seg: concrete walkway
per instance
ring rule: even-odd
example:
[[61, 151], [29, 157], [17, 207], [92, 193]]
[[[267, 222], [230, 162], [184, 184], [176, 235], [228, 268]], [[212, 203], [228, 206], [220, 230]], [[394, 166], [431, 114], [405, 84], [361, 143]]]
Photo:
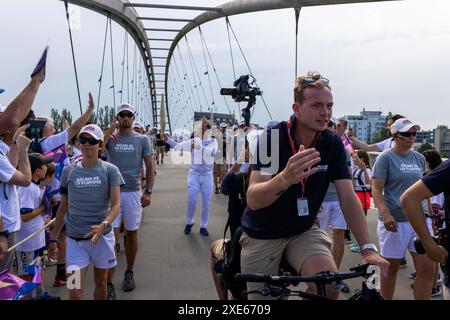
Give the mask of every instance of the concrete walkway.
[[[136, 300], [144, 299], [181, 300], [217, 299], [216, 293], [210, 273], [210, 255], [209, 246], [213, 240], [223, 237], [223, 231], [227, 216], [227, 196], [213, 194], [212, 211], [209, 225], [210, 237], [200, 236], [198, 224], [200, 208], [197, 208], [196, 221], [191, 235], [184, 235], [186, 200], [186, 185], [188, 169], [188, 165], [175, 165], [181, 160], [177, 152], [172, 151], [166, 157], [164, 165], [157, 165], [157, 173], [151, 206], [144, 210], [143, 219], [139, 232], [140, 247], [135, 265], [135, 272], [136, 290], [126, 293], [121, 290], [121, 283], [126, 266], [126, 260], [122, 242], [122, 251], [118, 258], [118, 263], [115, 280], [117, 299]], [[400, 270], [397, 282], [395, 299], [413, 299], [412, 291], [409, 286], [413, 282], [408, 277], [409, 273], [413, 271], [411, 258], [408, 254], [408, 266]], [[64, 299], [68, 299], [68, 290], [64, 287], [52, 288], [56, 267], [49, 267], [44, 270], [45, 290], [54, 295], [60, 296]], [[346, 248], [341, 271], [348, 271], [349, 267], [357, 265], [361, 257], [359, 253], [354, 253]], [[376, 210], [370, 210], [368, 217], [369, 227], [372, 235], [372, 239], [376, 240]], [[87, 284], [85, 299], [93, 299], [93, 273], [91, 268], [88, 273]], [[361, 289], [361, 279], [348, 280], [352, 293], [340, 295], [342, 300], [351, 296], [355, 289]], [[186, 152], [182, 160], [188, 161], [188, 156]]]

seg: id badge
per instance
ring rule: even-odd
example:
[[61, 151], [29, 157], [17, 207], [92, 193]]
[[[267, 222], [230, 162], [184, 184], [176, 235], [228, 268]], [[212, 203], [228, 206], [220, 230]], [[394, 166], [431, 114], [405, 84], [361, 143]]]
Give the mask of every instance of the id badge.
[[308, 202], [306, 198], [298, 198], [297, 200], [298, 216], [308, 216], [309, 214]]

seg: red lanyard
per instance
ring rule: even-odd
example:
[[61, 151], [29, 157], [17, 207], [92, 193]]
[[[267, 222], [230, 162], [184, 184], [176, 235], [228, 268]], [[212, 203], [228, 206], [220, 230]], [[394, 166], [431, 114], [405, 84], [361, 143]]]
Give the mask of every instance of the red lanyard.
[[[287, 132], [290, 144], [293, 154], [294, 156], [298, 151], [293, 140], [290, 133], [292, 124], [291, 122], [291, 118], [289, 118], [287, 122]], [[305, 178], [300, 181], [300, 183], [302, 188], [301, 193], [301, 198], [304, 198], [305, 192], [306, 182], [308, 177]]]

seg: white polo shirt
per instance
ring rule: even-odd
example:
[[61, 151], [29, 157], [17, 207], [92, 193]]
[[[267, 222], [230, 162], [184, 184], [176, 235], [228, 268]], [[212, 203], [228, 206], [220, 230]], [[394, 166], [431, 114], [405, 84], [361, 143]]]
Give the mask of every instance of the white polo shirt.
[[9, 151], [9, 147], [1, 141], [0, 144], [0, 192], [0, 211], [2, 218], [4, 228], [10, 232], [15, 232], [19, 230], [21, 225], [20, 223], [20, 219], [19, 202], [17, 193], [16, 186], [7, 183], [13, 176], [17, 171], [11, 164], [4, 151], [5, 150]]

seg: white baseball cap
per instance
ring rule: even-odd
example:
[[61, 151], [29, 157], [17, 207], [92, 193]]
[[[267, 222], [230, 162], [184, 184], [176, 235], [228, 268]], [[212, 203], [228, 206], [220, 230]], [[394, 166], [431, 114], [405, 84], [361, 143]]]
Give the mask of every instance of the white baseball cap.
[[226, 123], [222, 123], [221, 122], [220, 127], [225, 128], [227, 127], [227, 124]]
[[245, 121], [243, 120], [242, 119], [239, 123], [239, 126], [245, 125]]
[[89, 134], [94, 138], [97, 140], [103, 141], [104, 140], [104, 136], [103, 132], [100, 127], [94, 124], [90, 124], [83, 127], [77, 137], [79, 138], [81, 135], [81, 134], [85, 133]]
[[421, 127], [415, 123], [413, 123], [410, 119], [406, 118], [401, 118], [397, 120], [391, 126], [390, 131], [391, 129], [391, 134], [394, 134], [398, 132], [406, 132], [410, 130], [411, 128], [415, 128], [416, 131], [420, 131], [421, 129]]
[[134, 108], [131, 104], [127, 103], [123, 103], [119, 105], [118, 105], [116, 109], [116, 115], [123, 111], [128, 111], [134, 114], [135, 114], [135, 112]]
[[133, 128], [137, 128], [144, 129], [144, 128], [140, 122], [136, 121], [133, 123]]

